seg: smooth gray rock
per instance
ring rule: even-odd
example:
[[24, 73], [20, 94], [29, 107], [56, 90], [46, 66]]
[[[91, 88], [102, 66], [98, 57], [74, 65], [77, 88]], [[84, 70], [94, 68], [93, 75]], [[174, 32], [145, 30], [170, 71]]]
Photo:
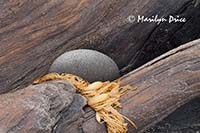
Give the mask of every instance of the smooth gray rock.
[[114, 80], [119, 77], [119, 70], [115, 62], [109, 57], [97, 51], [85, 49], [78, 49], [80, 50], [75, 50], [67, 52], [58, 57], [53, 63], [50, 68], [49, 72], [66, 73], [74, 74], [79, 76], [89, 81], [90, 82], [97, 81], [101, 81]]

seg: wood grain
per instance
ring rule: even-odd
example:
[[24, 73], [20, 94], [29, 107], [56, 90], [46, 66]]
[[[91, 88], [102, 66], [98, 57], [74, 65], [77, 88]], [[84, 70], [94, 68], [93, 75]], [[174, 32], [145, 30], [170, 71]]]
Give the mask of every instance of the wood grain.
[[[181, 106], [196, 98], [200, 98], [200, 40], [196, 40], [171, 51], [163, 55], [148, 63], [136, 70], [122, 77], [122, 85], [131, 85], [137, 87], [137, 91], [130, 91], [125, 94], [122, 98], [123, 108], [119, 111], [126, 116], [135, 122], [138, 127], [137, 130], [130, 126], [129, 127], [129, 133], [135, 132], [139, 133], [144, 131], [153, 125], [159, 122]], [[94, 112], [90, 110], [85, 109], [87, 113], [83, 116], [84, 121], [79, 128], [81, 128], [83, 132], [92, 132], [99, 133], [106, 132], [104, 125], [100, 125], [96, 122]], [[60, 121], [60, 124], [58, 121], [57, 129], [54, 129], [56, 133], [68, 131], [78, 131], [75, 126], [75, 122], [64, 124], [64, 121]]]
[[81, 95], [77, 94], [75, 90], [72, 85], [67, 82], [63, 81], [54, 81], [48, 82], [43, 84], [32, 86], [31, 85], [23, 89], [18, 90], [13, 93], [8, 93], [0, 95], [0, 101], [1, 99], [0, 108], [0, 132], [3, 133], [51, 133], [56, 123], [64, 117], [62, 113], [66, 111], [65, 109], [68, 109], [67, 112], [70, 119], [66, 119], [67, 115], [65, 115], [65, 121], [72, 120], [77, 117], [83, 115], [82, 108], [86, 105], [86, 101]]
[[[153, 44], [162, 44], [159, 46], [166, 46], [167, 42], [171, 40], [170, 44], [179, 45], [183, 43], [199, 37], [199, 33], [200, 29], [198, 24], [199, 20], [199, 7], [194, 8], [192, 4], [191, 0], [167, 0], [163, 1], [157, 0], [154, 1], [146, 0], [141, 1], [137, 0], [68, 0], [36, 0], [32, 1], [28, 0], [16, 0], [8, 1], [4, 0], [0, 2], [0, 93], [6, 92], [11, 90], [25, 87], [32, 82], [32, 80], [46, 73], [50, 65], [55, 58], [66, 51], [79, 48], [87, 48], [99, 50], [113, 58], [121, 68], [125, 67], [122, 71], [122, 73], [126, 73], [136, 67], [173, 47], [168, 44], [169, 48], [163, 47], [153, 48], [150, 53], [157, 53], [155, 54], [146, 54], [145, 59], [143, 53], [149, 53], [149, 47]], [[155, 24], [149, 24], [145, 23], [141, 24], [132, 24], [126, 21], [129, 15], [144, 15], [148, 16], [156, 14], [163, 16], [167, 16], [170, 14], [174, 14], [185, 15], [191, 19], [185, 24], [179, 24], [173, 25], [162, 24], [161, 28], [163, 27], [170, 28], [170, 33], [159, 31], [160, 27]], [[155, 36], [163, 34], [169, 36], [161, 42], [155, 42], [155, 40], [160, 40], [161, 36]], [[193, 31], [190, 35], [184, 31], [188, 29]], [[187, 36], [186, 40], [180, 40], [183, 36]], [[195, 12], [193, 17], [190, 12]], [[174, 36], [174, 40], [170, 38]], [[141, 62], [141, 57], [144, 60]], [[193, 26], [195, 22], [197, 25]], [[160, 49], [166, 49], [163, 51]]]
[[[123, 108], [119, 110], [122, 114], [134, 121], [138, 127], [137, 130], [130, 126], [128, 127], [130, 133], [139, 133], [144, 131], [161, 120], [166, 117], [175, 110], [192, 100], [200, 97], [200, 40], [196, 40], [171, 51], [161, 56], [130, 73], [122, 77], [122, 85], [131, 85], [137, 87], [137, 91], [129, 91], [122, 97], [121, 102], [123, 104]], [[0, 132], [12, 132], [19, 133], [24, 132], [41, 133], [64, 133], [68, 132], [75, 133], [106, 133], [106, 128], [104, 124], [97, 123], [95, 117], [95, 112], [84, 104], [86, 104], [84, 98], [77, 94], [71, 85], [64, 81], [51, 81], [36, 85], [31, 85], [26, 88], [0, 95], [0, 120]]]

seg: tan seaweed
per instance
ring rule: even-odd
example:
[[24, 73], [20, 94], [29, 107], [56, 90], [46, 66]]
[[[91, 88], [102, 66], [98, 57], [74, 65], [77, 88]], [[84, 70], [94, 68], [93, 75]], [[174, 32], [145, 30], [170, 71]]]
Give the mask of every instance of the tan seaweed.
[[138, 127], [130, 120], [126, 117], [120, 114], [116, 109], [118, 107], [122, 107], [119, 101], [121, 96], [130, 88], [130, 86], [128, 86], [120, 87], [120, 79], [115, 82], [106, 81], [106, 82], [97, 81], [90, 84], [90, 83], [75, 75], [69, 74], [50, 73], [34, 81], [33, 84], [38, 84], [49, 80], [53, 80], [58, 79], [67, 81], [74, 85], [78, 92], [86, 98], [87, 100], [88, 105], [93, 108], [96, 112], [96, 120], [100, 123], [106, 122], [108, 133], [126, 133], [128, 129], [127, 124], [125, 121], [125, 119], [129, 121], [136, 129]]

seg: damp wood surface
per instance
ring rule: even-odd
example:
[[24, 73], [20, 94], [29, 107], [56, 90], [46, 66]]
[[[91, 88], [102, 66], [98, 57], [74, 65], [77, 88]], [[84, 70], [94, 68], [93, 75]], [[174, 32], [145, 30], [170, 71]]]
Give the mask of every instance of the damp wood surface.
[[[14, 90], [25, 87], [30, 84], [32, 80], [44, 74], [48, 71], [50, 65], [54, 59], [66, 51], [79, 48], [88, 48], [97, 50], [102, 52], [113, 58], [120, 68], [122, 74], [124, 74], [165, 52], [186, 42], [199, 38], [200, 27], [199, 22], [200, 17], [199, 6], [195, 7], [191, 0], [167, 0], [163, 1], [157, 0], [145, 0], [141, 1], [137, 0], [67, 0], [36, 0], [32, 1], [28, 0], [11, 0], [13, 1], [2, 0], [0, 3], [0, 93], [4, 93], [14, 89]], [[188, 21], [185, 23], [170, 24], [164, 23], [159, 25], [152, 23], [151, 24], [147, 23], [140, 24], [127, 22], [127, 17], [130, 15], [139, 15], [150, 16], [156, 14], [166, 17], [171, 14], [186, 17]]]
[[[200, 40], [196, 40], [181, 46], [159, 57], [137, 69], [123, 76], [121, 82], [122, 85], [130, 85], [138, 88], [134, 91], [128, 91], [121, 99], [121, 101], [123, 108], [118, 110], [124, 115], [135, 122], [138, 127], [137, 130], [130, 126], [129, 127], [129, 133], [135, 132], [139, 133], [144, 131], [153, 125], [159, 122], [181, 106], [197, 98], [200, 98]], [[0, 95], [0, 100], [4, 102], [0, 102], [0, 129], [4, 132], [8, 131], [17, 133], [26, 132], [41, 132], [46, 133], [51, 132], [55, 133], [70, 132], [77, 133], [81, 132], [90, 133], [94, 132], [97, 133], [106, 133], [106, 128], [104, 124], [98, 124], [95, 119], [95, 112], [86, 106], [86, 102], [84, 98], [77, 94], [71, 85], [63, 81], [51, 81], [36, 85], [31, 85], [26, 88]], [[14, 109], [16, 113], [12, 113]]]

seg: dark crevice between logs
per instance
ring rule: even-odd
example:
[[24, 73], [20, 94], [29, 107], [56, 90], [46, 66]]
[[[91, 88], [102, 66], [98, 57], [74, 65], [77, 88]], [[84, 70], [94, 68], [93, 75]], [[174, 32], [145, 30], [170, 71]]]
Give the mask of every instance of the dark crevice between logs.
[[159, 123], [152, 127], [143, 133], [164, 133], [162, 132], [175, 133], [195, 133], [199, 131], [200, 129], [199, 123], [200, 123], [200, 103], [200, 97], [191, 101], [183, 106], [182, 106], [176, 110], [176, 111], [171, 114], [166, 118]]
[[[121, 71], [122, 75], [123, 75], [151, 60], [166, 52], [179, 46], [190, 41], [200, 38], [200, 25], [199, 26], [200, 19], [200, 4], [196, 7], [193, 6], [195, 5], [191, 2], [193, 1], [188, 1], [175, 13], [170, 15], [181, 15], [179, 16], [187, 18], [187, 22], [185, 23], [171, 24], [166, 23], [162, 23], [154, 28], [149, 36], [145, 41], [143, 45], [143, 48], [139, 50], [137, 55], [133, 57], [132, 58], [126, 66], [126, 67], [122, 68]], [[195, 29], [194, 27], [193, 29], [194, 25], [199, 25]]]

